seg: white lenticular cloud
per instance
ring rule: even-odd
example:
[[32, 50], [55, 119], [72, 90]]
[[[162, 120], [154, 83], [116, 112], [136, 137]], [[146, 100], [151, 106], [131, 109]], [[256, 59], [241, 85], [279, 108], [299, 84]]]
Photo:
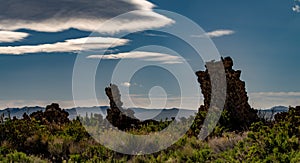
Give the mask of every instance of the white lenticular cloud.
[[75, 52], [83, 50], [97, 50], [104, 49], [112, 47], [115, 47], [127, 44], [130, 41], [126, 39], [113, 38], [109, 37], [83, 37], [85, 38], [72, 39], [66, 40], [62, 42], [59, 42], [51, 44], [30, 45], [14, 46], [10, 46], [0, 47], [0, 54], [19, 55], [21, 55], [31, 53], [39, 53], [43, 52], [47, 53], [58, 52]]
[[0, 31], [0, 43], [7, 42], [11, 42], [20, 41], [29, 36], [29, 34], [27, 33], [22, 32], [6, 31]]
[[138, 59], [146, 61], [160, 62], [166, 64], [173, 64], [182, 63], [183, 61], [183, 59], [181, 57], [168, 54], [154, 52], [138, 51], [134, 51], [130, 52], [127, 52], [114, 54], [100, 55], [91, 55], [86, 58], [95, 59], [111, 59], [109, 60], [118, 59]]
[[205, 33], [205, 35], [193, 35], [190, 37], [197, 37], [201, 38], [204, 37], [204, 38], [206, 37], [215, 38], [224, 36], [229, 35], [231, 35], [235, 33], [236, 32], [232, 30], [222, 29], [218, 29], [220, 30], [216, 30], [209, 32]]
[[226, 36], [227, 35], [231, 35], [235, 33], [233, 30], [216, 30], [214, 31], [208, 32], [207, 35], [212, 38]]
[[[162, 27], [174, 22], [170, 19], [153, 11], [153, 4], [145, 0], [100, 0], [96, 1], [92, 0], [72, 0], [48, 1], [46, 2], [38, 0], [11, 0], [9, 1], [2, 1], [0, 8], [0, 30], [7, 30], [28, 29], [37, 31], [52, 32], [62, 31], [71, 28], [88, 31], [95, 31], [109, 33], [114, 33], [122, 31], [132, 31]], [[114, 19], [116, 20], [108, 25], [101, 26], [104, 22], [119, 15], [120, 15], [131, 11], [135, 11], [126, 16], [121, 19]]]

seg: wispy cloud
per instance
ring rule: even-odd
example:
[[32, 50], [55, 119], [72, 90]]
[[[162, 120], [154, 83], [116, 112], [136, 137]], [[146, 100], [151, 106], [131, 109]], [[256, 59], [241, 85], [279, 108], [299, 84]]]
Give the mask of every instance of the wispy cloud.
[[294, 5], [292, 8], [293, 11], [299, 13], [300, 11], [300, 6], [298, 5]]
[[220, 29], [222, 30], [218, 30], [212, 31], [207, 33], [208, 36], [212, 38], [226, 36], [227, 35], [231, 35], [235, 33], [233, 30], [228, 30]]
[[250, 94], [255, 95], [270, 96], [274, 96], [278, 97], [279, 95], [279, 97], [286, 96], [296, 96], [300, 97], [300, 92], [255, 92], [257, 93], [252, 93]]
[[127, 82], [123, 82], [121, 85], [125, 87], [130, 87], [131, 85], [131, 83]]
[[145, 36], [156, 37], [167, 37], [167, 35], [160, 34], [150, 33], [145, 32], [143, 33]]
[[22, 32], [6, 31], [0, 31], [0, 43], [3, 42], [1, 43], [6, 42], [11, 42], [20, 41], [29, 36], [29, 34], [27, 33]]
[[229, 35], [231, 35], [235, 33], [235, 31], [226, 29], [218, 29], [220, 30], [216, 30], [209, 32], [208, 32], [204, 35], [194, 35], [191, 37], [203, 37], [207, 36], [211, 38], [215, 38], [224, 36]]
[[294, 0], [294, 6], [292, 8], [293, 11], [299, 13], [300, 11], [300, 0]]
[[277, 105], [292, 106], [300, 105], [300, 92], [254, 92], [256, 93], [251, 93], [249, 94], [250, 100], [250, 105], [255, 108], [257, 109], [264, 108], [270, 108]]
[[140, 51], [134, 51], [130, 52], [127, 52], [115, 54], [101, 55], [91, 55], [86, 58], [97, 59], [111, 59], [109, 60], [116, 59], [138, 59], [146, 61], [160, 62], [166, 64], [172, 64], [183, 63], [183, 59], [181, 57], [163, 53], [152, 52]]
[[127, 44], [130, 41], [126, 39], [122, 39], [107, 37], [86, 37], [82, 38], [65, 40], [64, 42], [59, 42], [51, 44], [30, 45], [18, 46], [12, 46], [0, 47], [0, 54], [21, 55], [31, 53], [37, 53], [44, 52], [48, 53], [55, 52], [74, 52], [82, 50], [94, 50], [103, 49], [111, 47], [115, 47]]
[[[150, 29], [165, 26], [174, 22], [170, 19], [153, 11], [153, 4], [145, 0], [105, 0], [101, 1], [83, 0], [72, 0], [48, 1], [46, 2], [38, 0], [11, 0], [9, 1], [2, 1], [0, 8], [0, 29], [7, 30], [28, 29], [38, 31], [53, 32], [62, 31], [71, 28], [75, 28], [80, 30], [105, 32], [110, 33], [114, 33], [122, 31], [134, 31], [144, 29]], [[114, 22], [110, 23], [105, 26], [102, 26], [106, 21], [119, 15], [130, 11], [134, 11], [122, 19], [116, 18]]]

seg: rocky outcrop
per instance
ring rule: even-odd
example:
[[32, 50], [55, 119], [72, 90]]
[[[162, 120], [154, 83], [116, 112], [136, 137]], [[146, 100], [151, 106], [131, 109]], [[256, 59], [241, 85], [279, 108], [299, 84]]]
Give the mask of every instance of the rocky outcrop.
[[[224, 110], [227, 115], [225, 117], [221, 117], [219, 124], [231, 130], [243, 130], [249, 127], [253, 122], [258, 121], [257, 111], [249, 106], [247, 93], [245, 87], [245, 82], [240, 80], [241, 72], [240, 70], [235, 70], [231, 67], [233, 67], [233, 61], [229, 56], [221, 60], [223, 61], [215, 62], [210, 62], [206, 63], [206, 71], [200, 71], [196, 72], [203, 96], [204, 96], [204, 105], [200, 106], [199, 111], [207, 111], [213, 101], [212, 100], [220, 101], [225, 99]], [[219, 94], [222, 94], [222, 91], [224, 91], [224, 96], [216, 97], [212, 97], [212, 83], [216, 87], [220, 87], [218, 84], [221, 71], [224, 73], [224, 68], [225, 70], [226, 79], [225, 88], [222, 88], [218, 88], [220, 92]], [[211, 82], [211, 76], [209, 75], [214, 75], [214, 82]], [[225, 97], [225, 91], [227, 92]], [[227, 89], [223, 90], [222, 89]]]
[[107, 109], [107, 114], [106, 119], [114, 126], [121, 130], [125, 130], [131, 128], [137, 127], [141, 122], [140, 120], [134, 117], [134, 111], [133, 111], [130, 109], [125, 109], [121, 106], [123, 106], [123, 104], [121, 100], [121, 96], [119, 90], [117, 86], [113, 84], [110, 84], [110, 86], [105, 88], [105, 92], [110, 101], [110, 107], [111, 108]]
[[35, 112], [31, 114], [30, 113], [30, 118], [33, 118], [42, 122], [43, 123], [48, 124], [46, 123], [51, 123], [62, 124], [67, 123], [71, 120], [68, 119], [69, 113], [64, 110], [61, 109], [58, 104], [54, 103], [53, 103], [50, 105], [46, 106], [46, 108], [44, 112], [40, 111]]
[[136, 129], [139, 128], [143, 125], [153, 124], [156, 125], [160, 123], [156, 120], [150, 119], [142, 121], [138, 119], [134, 116], [134, 111], [130, 109], [125, 109], [121, 106], [123, 106], [123, 102], [121, 100], [121, 96], [117, 85], [111, 84], [110, 85], [110, 86], [105, 88], [105, 92], [110, 101], [110, 107], [111, 108], [107, 109], [107, 114], [106, 118], [113, 126], [118, 128], [120, 130], [126, 130], [134, 128]]

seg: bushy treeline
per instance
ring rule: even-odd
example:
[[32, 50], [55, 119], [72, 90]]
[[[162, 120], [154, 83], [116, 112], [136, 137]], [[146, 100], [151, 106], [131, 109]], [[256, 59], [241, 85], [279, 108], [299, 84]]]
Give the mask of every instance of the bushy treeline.
[[[176, 143], [167, 149], [150, 155], [131, 156], [117, 153], [106, 148], [95, 141], [84, 128], [82, 124], [94, 126], [103, 126], [107, 125], [105, 120], [99, 115], [91, 115], [64, 122], [62, 121], [52, 121], [51, 117], [41, 117], [38, 119], [31, 116], [25, 116], [21, 119], [7, 119], [4, 123], [0, 125], [0, 141], [1, 145], [0, 150], [0, 162], [102, 162], [221, 162], [300, 162], [300, 107], [293, 108], [291, 107], [287, 113], [281, 113], [276, 115], [274, 121], [266, 121], [262, 120], [253, 124], [248, 130], [241, 132], [237, 132], [226, 130], [226, 127], [218, 125], [210, 136], [204, 141], [200, 140], [192, 133], [196, 133], [199, 127], [193, 125], [192, 129], [182, 138]], [[149, 124], [138, 129], [134, 129], [127, 131], [136, 134], [145, 134], [156, 131], [159, 131], [169, 125], [170, 121], [162, 121], [158, 124]], [[228, 120], [226, 112], [222, 114], [222, 121]], [[184, 123], [188, 119], [182, 119], [179, 123]], [[55, 119], [60, 118], [56, 116]]]

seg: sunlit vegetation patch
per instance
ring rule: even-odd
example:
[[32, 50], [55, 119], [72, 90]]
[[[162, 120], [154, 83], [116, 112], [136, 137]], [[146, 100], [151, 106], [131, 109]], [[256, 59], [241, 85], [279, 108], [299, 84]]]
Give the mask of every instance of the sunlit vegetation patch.
[[[37, 120], [33, 117], [28, 117], [24, 115], [24, 118], [18, 119], [7, 118], [0, 126], [0, 141], [1, 145], [0, 150], [0, 162], [100, 162], [296, 162], [300, 162], [300, 145], [299, 141], [300, 135], [300, 107], [293, 108], [291, 107], [288, 112], [277, 114], [274, 120], [266, 122], [262, 120], [252, 124], [249, 130], [241, 132], [229, 131], [224, 126], [218, 125], [206, 140], [201, 140], [191, 134], [196, 131], [190, 130], [178, 141], [168, 148], [150, 155], [142, 155], [134, 156], [121, 154], [108, 149], [97, 142], [90, 133], [87, 132], [83, 124], [87, 124], [97, 133], [105, 131], [103, 127], [107, 125], [105, 119], [96, 115], [83, 117], [64, 122], [60, 120], [52, 122], [50, 117]], [[163, 130], [173, 122], [177, 125], [187, 123], [188, 119], [168, 121], [162, 121], [158, 124], [150, 124], [142, 126], [137, 129], [131, 129], [125, 132], [137, 135], [143, 135], [152, 134]], [[149, 141], [145, 144], [156, 146], [162, 145]], [[224, 112], [221, 117], [224, 121], [229, 118]], [[112, 132], [110, 140], [115, 138]], [[160, 135], [165, 139], [169, 135]], [[199, 127], [195, 126], [191, 129]]]

